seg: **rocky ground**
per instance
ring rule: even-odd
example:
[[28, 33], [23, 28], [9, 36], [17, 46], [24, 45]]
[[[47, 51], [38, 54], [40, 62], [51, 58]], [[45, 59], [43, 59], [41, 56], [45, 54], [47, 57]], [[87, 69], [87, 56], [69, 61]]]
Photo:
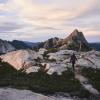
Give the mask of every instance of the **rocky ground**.
[[71, 68], [70, 58], [73, 53], [75, 53], [78, 59], [78, 63], [77, 61], [76, 66], [84, 67], [88, 68], [90, 67], [95, 69], [99, 69], [100, 67], [100, 52], [98, 51], [81, 52], [77, 52], [72, 50], [61, 50], [57, 52], [51, 53], [47, 53], [49, 52], [45, 49], [40, 49], [39, 52], [37, 52], [30, 50], [20, 50], [11, 52], [1, 56], [1, 57], [3, 60], [3, 61], [7, 62], [12, 65], [15, 69], [19, 70], [23, 68], [24, 69], [25, 69], [27, 73], [36, 72], [42, 67], [47, 73], [48, 74], [52, 74], [56, 72], [57, 74], [61, 75], [62, 73], [63, 72], [69, 68]]
[[66, 97], [59, 95], [50, 96], [46, 96], [41, 94], [32, 92], [28, 90], [21, 90], [9, 88], [0, 88], [0, 100], [74, 100], [70, 97]]
[[[71, 50], [60, 50], [58, 51], [54, 50], [50, 50], [50, 51], [43, 48], [37, 52], [30, 50], [20, 50], [11, 52], [1, 56], [3, 62], [1, 63], [0, 72], [1, 76], [0, 81], [0, 86], [11, 86], [19, 88], [29, 89], [33, 91], [45, 93], [49, 92], [53, 93], [58, 92], [65, 92], [69, 93], [70, 97], [74, 97], [75, 96], [83, 98], [85, 97], [90, 99], [91, 95], [97, 99], [93, 99], [95, 100], [99, 100], [100, 86], [100, 82], [99, 81], [100, 77], [99, 72], [100, 74], [100, 52], [96, 51], [82, 52], [78, 52]], [[70, 61], [70, 56], [74, 53], [75, 53], [78, 59], [78, 61], [76, 64], [76, 71], [73, 73]], [[9, 70], [5, 68], [9, 65], [7, 65], [7, 63], [11, 64], [9, 66], [10, 67], [9, 74], [7, 74], [8, 71]], [[2, 66], [7, 66], [3, 69], [5, 70], [6, 69], [6, 71], [2, 71]], [[4, 74], [2, 73], [6, 73], [6, 75]]]

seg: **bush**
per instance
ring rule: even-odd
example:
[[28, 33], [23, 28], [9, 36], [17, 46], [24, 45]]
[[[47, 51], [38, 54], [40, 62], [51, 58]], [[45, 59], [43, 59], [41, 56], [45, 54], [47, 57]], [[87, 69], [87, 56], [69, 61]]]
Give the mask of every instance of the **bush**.
[[27, 75], [28, 74], [23, 73], [20, 71], [15, 70], [12, 66], [5, 62], [4, 62], [0, 63], [0, 65], [3, 65], [1, 66], [0, 67], [0, 86], [10, 86], [18, 88], [26, 87], [24, 88], [30, 89], [37, 92], [43, 92], [47, 93], [48, 91], [48, 93], [55, 92], [69, 92], [78, 91], [80, 87], [80, 85], [78, 81], [74, 78], [74, 74], [69, 70], [65, 72], [62, 72], [64, 73], [60, 76], [58, 76], [55, 72], [53, 75], [49, 75], [44, 72], [41, 69], [39, 72], [35, 73], [31, 73]]
[[29, 85], [33, 91], [35, 87], [35, 90], [37, 87], [37, 91], [35, 92], [44, 92], [48, 93], [46, 92], [50, 93], [53, 92], [51, 93], [58, 92], [71, 92], [78, 91], [80, 88], [80, 83], [74, 78], [74, 74], [70, 71], [68, 71], [64, 72], [61, 76], [59, 76], [55, 73], [52, 75], [48, 75], [45, 73], [41, 71], [37, 72], [39, 73], [33, 73], [29, 74], [30, 80], [31, 78], [30, 82], [31, 84]]
[[82, 75], [83, 75], [88, 78], [90, 82], [96, 89], [100, 91], [100, 69], [87, 68], [83, 68], [82, 71]]
[[[45, 71], [40, 70], [39, 72], [35, 73], [31, 73], [29, 74], [23, 73], [20, 71], [15, 70], [11, 65], [5, 62], [0, 62], [0, 86], [10, 86], [15, 88], [28, 89], [35, 92], [47, 93], [51, 94], [49, 93], [62, 92], [66, 92], [70, 94], [72, 96], [76, 96], [74, 95], [84, 98], [89, 96], [89, 93], [86, 91], [81, 89], [82, 87], [80, 85], [79, 81], [74, 78], [74, 74], [71, 70], [71, 69], [66, 70], [68, 71], [63, 72], [61, 76], [57, 75], [57, 73], [52, 74], [54, 75], [49, 75], [44, 72]], [[94, 73], [94, 70], [92, 69], [84, 69], [82, 70], [84, 75], [90, 78], [92, 83], [96, 88], [100, 89], [100, 82], [98, 81], [100, 78], [100, 71], [97, 70], [95, 75]], [[91, 75], [94, 77], [93, 79], [91, 76]]]

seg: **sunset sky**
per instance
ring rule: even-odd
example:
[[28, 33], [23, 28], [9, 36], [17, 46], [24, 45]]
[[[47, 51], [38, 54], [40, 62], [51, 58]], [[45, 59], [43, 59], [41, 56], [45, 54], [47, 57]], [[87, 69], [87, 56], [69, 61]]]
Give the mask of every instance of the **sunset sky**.
[[89, 42], [100, 42], [100, 0], [0, 0], [0, 39], [8, 40], [12, 40], [16, 39], [19, 40], [35, 42], [40, 41], [44, 41], [52, 37], [58, 37], [63, 38], [67, 36], [75, 29], [77, 29], [83, 32]]

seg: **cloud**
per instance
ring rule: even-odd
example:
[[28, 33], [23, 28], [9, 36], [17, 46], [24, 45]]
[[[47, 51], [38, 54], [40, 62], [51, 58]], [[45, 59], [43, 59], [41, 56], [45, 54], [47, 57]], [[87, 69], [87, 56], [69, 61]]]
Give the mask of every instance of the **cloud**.
[[62, 30], [57, 28], [51, 27], [46, 27], [48, 26], [44, 27], [46, 26], [43, 27], [39, 26], [35, 26], [37, 27], [33, 29], [38, 30]]
[[8, 32], [13, 31], [18, 29], [23, 28], [23, 26], [16, 23], [8, 22], [9, 23], [4, 23], [0, 25], [0, 33], [4, 32]]
[[[21, 33], [20, 37], [27, 38], [32, 38], [28, 36], [30, 34], [34, 39], [39, 37], [40, 38], [44, 37], [45, 38], [47, 37], [44, 35], [50, 34], [49, 36], [53, 35], [54, 36], [58, 35], [59, 32], [59, 35], [63, 33], [62, 37], [63, 36], [67, 34], [66, 32], [70, 33], [73, 29], [78, 28], [84, 32], [86, 37], [96, 36], [94, 37], [99, 36], [100, 28], [99, 30], [100, 24], [100, 19], [99, 21], [100, 15], [100, 0], [73, 0], [75, 1], [71, 0], [8, 0], [5, 2], [0, 3], [0, 17], [2, 14], [5, 18], [2, 19], [4, 20], [0, 20], [0, 26], [1, 26], [0, 30], [4, 32], [5, 31], [9, 33], [10, 35], [9, 31], [16, 32], [16, 36], [14, 37], [17, 37], [17, 34]], [[53, 33], [55, 33], [56, 34], [51, 34]], [[34, 37], [33, 35], [34, 33]], [[7, 23], [9, 24], [6, 24]]]
[[[62, 0], [64, 1], [58, 0], [51, 0], [53, 2], [50, 3], [50, 1], [50, 0], [48, 0], [46, 1], [49, 1], [49, 3], [44, 4], [43, 2], [41, 5], [40, 1], [42, 0], [37, 0], [39, 2], [36, 2], [36, 0], [9, 0], [11, 1], [7, 3], [9, 4], [6, 4], [7, 7], [4, 7], [3, 9], [5, 8], [5, 10], [8, 9], [6, 10], [10, 9], [18, 11], [19, 15], [24, 18], [27, 22], [29, 22], [34, 25], [40, 25], [45, 26], [58, 25], [62, 24], [65, 20], [68, 20], [75, 17], [80, 14], [84, 12], [88, 9], [89, 9], [90, 5], [89, 3], [87, 6], [84, 6], [83, 3], [85, 2], [86, 3], [87, 1], [87, 0], [85, 0], [86, 1], [83, 2], [79, 0], [76, 2], [72, 0], [68, 1], [70, 0]], [[77, 5], [77, 2], [80, 2], [80, 5]], [[95, 0], [88, 0], [93, 2]]]

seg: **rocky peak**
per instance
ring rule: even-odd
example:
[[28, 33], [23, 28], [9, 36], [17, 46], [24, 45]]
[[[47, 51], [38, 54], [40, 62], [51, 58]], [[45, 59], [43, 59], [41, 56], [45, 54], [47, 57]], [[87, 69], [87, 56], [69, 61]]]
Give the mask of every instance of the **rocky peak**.
[[73, 36], [77, 36], [79, 33], [80, 32], [76, 29], [70, 34]]
[[63, 38], [62, 45], [60, 48], [61, 49], [68, 49], [79, 50], [81, 47], [82, 52], [83, 51], [89, 50], [89, 45], [82, 32], [79, 32], [76, 28], [69, 36], [64, 39]]
[[75, 40], [81, 42], [83, 42], [87, 44], [88, 43], [84, 36], [82, 32], [80, 32], [76, 29], [66, 38], [64, 39], [67, 40], [65, 39], [70, 40]]

